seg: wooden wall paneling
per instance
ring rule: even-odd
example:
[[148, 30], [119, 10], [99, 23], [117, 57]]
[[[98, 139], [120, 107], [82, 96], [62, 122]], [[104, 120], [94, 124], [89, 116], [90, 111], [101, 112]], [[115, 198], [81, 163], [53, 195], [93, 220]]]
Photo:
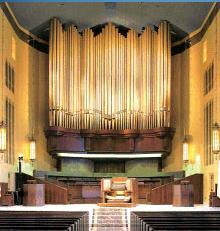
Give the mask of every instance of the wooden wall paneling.
[[132, 153], [145, 152], [158, 152], [166, 154], [170, 154], [172, 142], [171, 141], [175, 130], [171, 128], [152, 129], [143, 131], [135, 130], [127, 130], [126, 132], [118, 131], [112, 131], [104, 130], [100, 131], [94, 130], [78, 130], [68, 129], [57, 127], [53, 127], [46, 130], [46, 135], [48, 140], [47, 144], [48, 152], [52, 154], [56, 154], [58, 152], [111, 152], [128, 152]]

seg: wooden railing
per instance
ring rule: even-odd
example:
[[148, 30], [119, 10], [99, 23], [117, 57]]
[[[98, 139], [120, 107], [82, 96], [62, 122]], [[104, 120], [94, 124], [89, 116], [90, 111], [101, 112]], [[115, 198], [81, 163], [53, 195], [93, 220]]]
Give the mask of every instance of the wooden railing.
[[167, 184], [162, 185], [152, 189], [151, 192], [151, 203], [154, 204], [172, 204], [173, 202], [173, 185], [175, 184], [179, 184], [182, 180], [191, 181], [189, 182], [193, 185], [194, 191], [194, 203], [197, 204], [202, 204], [203, 202], [203, 174], [194, 174], [183, 179], [174, 181]]
[[65, 188], [65, 185], [58, 181], [53, 180], [52, 182], [49, 180], [45, 180], [37, 178], [34, 177], [23, 173], [20, 176], [17, 172], [16, 177], [16, 188], [20, 187], [19, 186], [18, 184], [19, 180], [21, 180], [20, 185], [27, 184], [29, 180], [30, 181], [36, 181], [36, 183], [43, 184], [45, 184], [45, 203], [48, 204], [68, 204], [68, 190], [66, 186]]
[[54, 183], [56, 182], [52, 182], [45, 180], [41, 180], [37, 179], [37, 182], [43, 184], [45, 184], [45, 203], [48, 204], [68, 204], [68, 189], [66, 187], [60, 186], [61, 185]]
[[[73, 204], [92, 203], [98, 203], [101, 201], [101, 197], [100, 193], [101, 187], [100, 185], [101, 177], [82, 177], [60, 176], [58, 175], [54, 176], [47, 175], [50, 182], [59, 182], [61, 186], [68, 187], [68, 199], [69, 203]], [[167, 183], [173, 181], [174, 174], [168, 174], [164, 176], [159, 176], [143, 177], [137, 178], [138, 182], [137, 204], [142, 204], [151, 203], [151, 189]], [[91, 192], [85, 195], [84, 191], [88, 191], [89, 186], [91, 188]], [[182, 172], [178, 173], [182, 176], [183, 174]], [[92, 192], [96, 192], [96, 197]]]

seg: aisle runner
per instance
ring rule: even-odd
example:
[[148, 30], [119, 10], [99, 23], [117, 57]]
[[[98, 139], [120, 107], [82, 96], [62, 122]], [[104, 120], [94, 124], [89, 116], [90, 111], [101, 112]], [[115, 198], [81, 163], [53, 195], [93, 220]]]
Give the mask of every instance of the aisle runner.
[[107, 207], [109, 208], [98, 208], [93, 210], [93, 221], [91, 229], [91, 231], [128, 231], [128, 225], [126, 209], [124, 208], [113, 208]]

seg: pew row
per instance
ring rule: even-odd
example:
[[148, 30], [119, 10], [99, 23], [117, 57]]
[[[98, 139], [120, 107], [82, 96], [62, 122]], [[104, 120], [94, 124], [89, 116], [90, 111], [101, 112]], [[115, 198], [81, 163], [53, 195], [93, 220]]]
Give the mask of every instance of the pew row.
[[44, 212], [28, 211], [1, 211], [0, 216], [0, 230], [57, 230], [80, 231], [89, 231], [89, 220], [88, 222], [89, 217], [88, 212], [50, 212], [42, 211]]
[[165, 231], [174, 230], [186, 230], [184, 231], [195, 230], [199, 231], [201, 230], [205, 230], [209, 231], [214, 230], [220, 230], [220, 212], [212, 211], [196, 211], [192, 212], [131, 212], [131, 219], [130, 230], [135, 231], [146, 231], [161, 230]]

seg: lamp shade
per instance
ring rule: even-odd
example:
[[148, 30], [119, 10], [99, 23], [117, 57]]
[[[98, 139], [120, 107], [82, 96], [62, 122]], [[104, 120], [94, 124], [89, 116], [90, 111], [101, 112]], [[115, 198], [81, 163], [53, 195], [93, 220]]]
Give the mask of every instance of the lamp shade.
[[219, 127], [215, 125], [214, 125], [212, 133], [212, 149], [213, 153], [218, 153], [220, 150], [220, 146], [219, 141], [220, 143], [219, 131]]
[[189, 160], [188, 147], [188, 142], [185, 140], [183, 143], [183, 161], [186, 162]]
[[19, 153], [18, 158], [19, 161], [23, 161], [24, 155], [23, 157], [23, 153]]
[[30, 160], [35, 160], [36, 158], [36, 141], [35, 140], [31, 140], [30, 143]]
[[2, 152], [6, 151], [7, 146], [6, 143], [7, 143], [6, 138], [6, 134], [7, 130], [6, 129], [6, 125], [3, 124], [3, 122], [0, 126], [0, 152]]

